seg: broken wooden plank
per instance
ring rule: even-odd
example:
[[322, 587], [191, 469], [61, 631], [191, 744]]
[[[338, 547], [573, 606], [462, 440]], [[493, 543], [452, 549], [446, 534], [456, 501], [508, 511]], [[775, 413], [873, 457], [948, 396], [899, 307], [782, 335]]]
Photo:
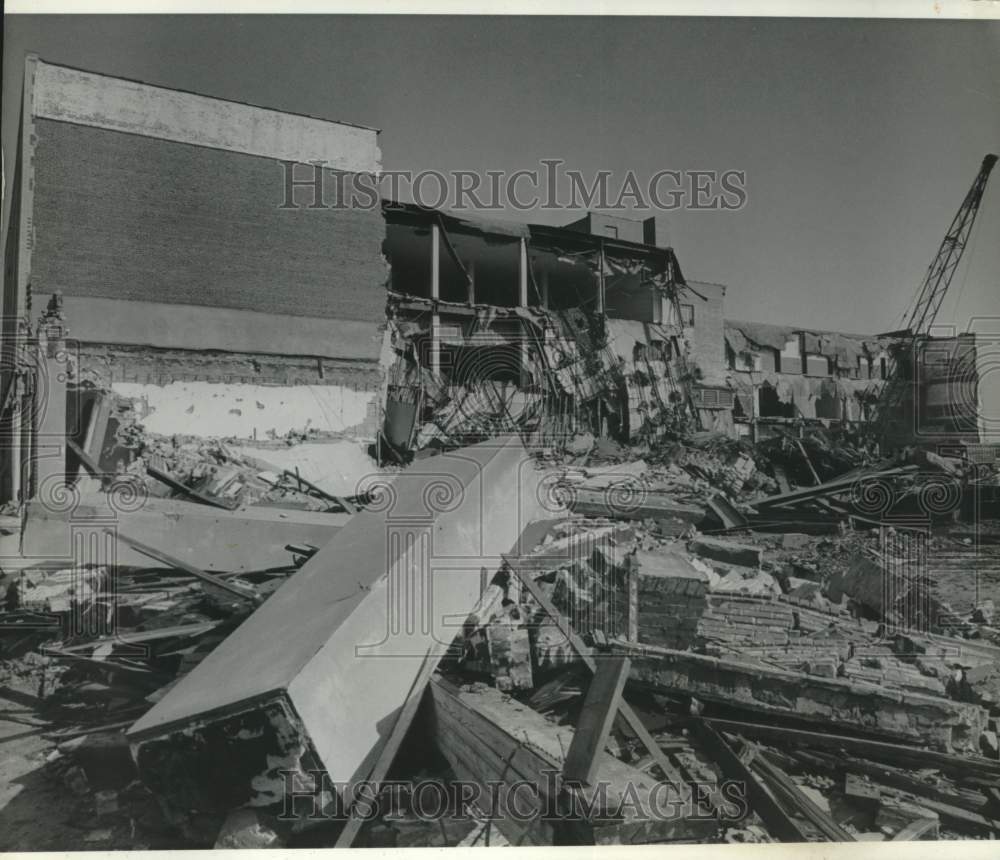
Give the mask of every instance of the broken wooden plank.
[[947, 803], [926, 797], [920, 797], [900, 789], [878, 783], [873, 780], [872, 784], [883, 794], [887, 793], [903, 797], [938, 814], [942, 821], [947, 821], [952, 827], [967, 832], [991, 833], [1000, 835], [1000, 820]]
[[795, 437], [794, 442], [802, 456], [817, 487], [823, 483], [816, 471], [808, 454], [801, 440]]
[[231, 511], [238, 507], [238, 503], [227, 504], [217, 499], [202, 493], [184, 484], [172, 476], [152, 466], [147, 466], [146, 470], [147, 474], [174, 490], [196, 501], [209, 506]]
[[109, 480], [110, 476], [103, 472], [97, 460], [89, 453], [83, 450], [72, 438], [67, 436], [66, 439], [66, 444], [69, 449], [92, 476], [103, 481]]
[[106, 529], [106, 533], [141, 553], [162, 563], [167, 566], [182, 570], [199, 579], [213, 586], [250, 602], [259, 603], [261, 599], [255, 594], [232, 584], [225, 580], [201, 570], [161, 550], [138, 541], [119, 530]]
[[904, 466], [866, 473], [861, 476], [840, 477], [814, 487], [774, 495], [761, 499], [754, 500], [753, 505], [758, 510], [804, 502], [852, 491], [855, 487], [868, 481], [910, 474], [918, 470], [917, 466]]
[[761, 750], [758, 751], [750, 767], [762, 776], [781, 799], [829, 841], [838, 842], [855, 842], [854, 836], [835, 822], [832, 817], [821, 809], [799, 789], [792, 779]]
[[956, 789], [950, 791], [933, 783], [925, 782], [905, 770], [895, 768], [885, 763], [876, 763], [841, 753], [837, 755], [814, 751], [808, 755], [808, 761], [845, 774], [845, 784], [854, 788], [862, 783], [870, 786], [870, 783], [864, 783], [855, 774], [863, 774], [881, 783], [923, 798], [932, 799], [962, 807], [971, 811], [982, 812], [989, 802], [986, 795], [972, 789], [966, 789], [960, 792]]
[[888, 742], [854, 737], [847, 735], [790, 728], [780, 725], [721, 719], [712, 717], [705, 720], [717, 730], [749, 737], [772, 744], [777, 747], [794, 746], [816, 747], [836, 751], [846, 751], [852, 754], [915, 768], [936, 768], [962, 776], [972, 773], [1000, 781], [1000, 763], [991, 761], [980, 756], [956, 755], [938, 751]]
[[486, 796], [497, 806], [511, 800], [515, 789], [524, 789], [515, 802], [523, 810], [516, 816], [502, 806], [489, 811], [491, 818], [512, 843], [551, 844], [555, 841], [622, 843], [653, 841], [685, 841], [710, 838], [717, 828], [715, 821], [688, 817], [677, 793], [663, 788], [659, 780], [601, 750], [594, 786], [568, 784], [561, 774], [574, 734], [572, 727], [559, 725], [493, 688], [459, 687], [439, 675], [432, 677], [429, 722], [437, 743], [458, 776], [492, 788]]
[[[587, 667], [591, 673], [596, 672], [596, 665], [592, 653], [572, 627], [565, 617], [538, 586], [529, 572], [521, 569], [518, 565], [518, 560], [504, 556], [506, 562], [516, 574], [525, 588], [558, 628]], [[644, 725], [626, 701], [622, 698], [619, 710], [631, 730], [639, 739], [653, 757], [663, 773], [666, 781], [672, 783], [674, 787], [684, 793], [686, 786], [680, 774], [661, 750]]]
[[300, 486], [304, 486], [320, 497], [336, 503], [348, 514], [353, 514], [357, 512], [357, 507], [351, 503], [345, 498], [328, 492], [324, 490], [300, 475], [297, 469], [294, 473], [284, 468], [282, 474], [295, 480]]
[[896, 835], [892, 836], [890, 841], [915, 841], [925, 838], [936, 839], [938, 830], [938, 820], [930, 818], [922, 818], [914, 821], [899, 831]]
[[563, 777], [569, 781], [592, 785], [599, 760], [621, 703], [621, 697], [630, 667], [630, 660], [620, 654], [601, 658], [597, 662], [597, 669], [590, 682], [569, 751], [563, 767]]
[[705, 720], [695, 719], [692, 723], [693, 732], [700, 741], [704, 752], [717, 763], [727, 778], [743, 785], [747, 799], [770, 833], [782, 842], [808, 842], [806, 834], [799, 824], [786, 812], [718, 731]]
[[734, 530], [746, 528], [748, 524], [747, 520], [722, 493], [717, 493], [707, 501], [707, 505], [723, 524], [727, 530]]

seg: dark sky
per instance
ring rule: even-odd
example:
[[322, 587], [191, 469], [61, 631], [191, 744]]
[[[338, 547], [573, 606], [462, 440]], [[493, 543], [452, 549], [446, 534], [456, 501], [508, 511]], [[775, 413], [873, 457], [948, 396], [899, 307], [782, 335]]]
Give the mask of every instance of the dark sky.
[[[667, 216], [671, 241], [688, 277], [727, 284], [727, 317], [871, 333], [893, 327], [921, 280], [985, 153], [1000, 151], [1000, 22], [848, 21], [744, 19], [218, 16], [6, 16], [4, 32], [3, 137], [9, 179], [24, 53], [31, 50], [50, 61], [232, 99], [380, 128], [385, 169], [508, 170], [537, 168], [540, 159], [556, 157], [589, 175], [606, 168], [619, 179], [630, 168], [643, 180], [659, 169], [744, 169], [749, 205], [737, 212], [676, 211]], [[965, 328], [971, 316], [1000, 316], [1000, 168], [987, 192], [974, 239], [938, 320]], [[529, 212], [522, 220], [566, 224], [581, 212]]]

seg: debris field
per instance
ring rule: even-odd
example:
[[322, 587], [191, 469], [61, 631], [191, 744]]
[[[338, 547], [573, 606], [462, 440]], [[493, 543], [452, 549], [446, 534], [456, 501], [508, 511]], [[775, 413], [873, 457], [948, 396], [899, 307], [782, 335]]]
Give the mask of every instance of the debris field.
[[[823, 431], [803, 431], [790, 447], [772, 439], [755, 445], [706, 432], [630, 447], [585, 434], [530, 452], [518, 437], [504, 436], [415, 460], [348, 496], [332, 495], [295, 471], [279, 470], [226, 446], [157, 438], [124, 421], [122, 466], [113, 481], [91, 476], [96, 492], [120, 495], [126, 485], [150, 503], [172, 506], [179, 528], [205, 527], [205, 514], [237, 532], [262, 564], [243, 564], [240, 550], [152, 540], [136, 515], [119, 523], [117, 566], [29, 567], [5, 574], [0, 629], [4, 780], [23, 784], [21, 799], [59, 798], [50, 845], [104, 848], [465, 845], [992, 839], [1000, 832], [1000, 529], [986, 516], [973, 529], [959, 507], [915, 529], [905, 515], [942, 482], [956, 482], [964, 498], [995, 499], [996, 469], [910, 450], [878, 463]], [[38, 848], [37, 821], [12, 798], [4, 811], [3, 849]], [[899, 525], [872, 510], [872, 498], [889, 489]], [[804, 474], [787, 465], [792, 456], [816, 461]]]

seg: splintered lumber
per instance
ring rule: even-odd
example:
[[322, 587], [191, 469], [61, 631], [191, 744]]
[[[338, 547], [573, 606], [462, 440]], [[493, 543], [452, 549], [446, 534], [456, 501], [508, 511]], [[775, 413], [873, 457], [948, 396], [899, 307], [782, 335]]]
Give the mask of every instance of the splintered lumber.
[[933, 768], [962, 776], [977, 775], [995, 783], [1000, 782], [1000, 763], [977, 755], [955, 755], [932, 750], [840, 734], [802, 730], [778, 725], [711, 718], [705, 720], [717, 730], [759, 740], [779, 748], [787, 746], [821, 748], [837, 752], [844, 751], [856, 756], [870, 758], [916, 769]]
[[[844, 772], [847, 783], [854, 785], [864, 781], [859, 780], [856, 774], [862, 774], [894, 789], [901, 790], [918, 797], [936, 800], [964, 808], [976, 812], [983, 812], [988, 803], [987, 795], [972, 789], [947, 789], [932, 783], [925, 782], [914, 776], [909, 772], [884, 763], [876, 763], [841, 753], [837, 755], [827, 752], [814, 752], [809, 753], [809, 761], [821, 763], [832, 770]], [[863, 783], [869, 787], [872, 783]]]
[[[559, 629], [591, 673], [596, 673], [597, 666], [591, 651], [572, 627], [567, 619], [558, 609], [536, 583], [529, 570], [522, 569], [517, 558], [505, 556], [505, 560], [521, 581], [524, 587]], [[630, 729], [639, 739], [662, 771], [666, 780], [683, 792], [685, 786], [682, 776], [659, 747], [638, 716], [622, 697], [619, 707], [619, 711]]]
[[[291, 769], [324, 773], [335, 786], [351, 786], [369, 775], [433, 643], [452, 643], [480, 596], [480, 568], [497, 569], [501, 553], [516, 547], [525, 525], [545, 515], [537, 490], [540, 473], [516, 437], [506, 437], [413, 463], [379, 493], [380, 502], [356, 514], [323, 548], [304, 563], [276, 592], [136, 723], [128, 734], [141, 775], [146, 782], [161, 777], [165, 760], [204, 776], [190, 789], [217, 796], [245, 797], [249, 775], [259, 768], [254, 784], [272, 783], [276, 803], [288, 790], [270, 762], [280, 755]], [[226, 744], [205, 739], [234, 736], [244, 729], [258, 733], [251, 741]]]
[[949, 823], [953, 828], [967, 832], [988, 833], [1000, 835], [1000, 819], [995, 819], [981, 813], [975, 812], [941, 801], [915, 795], [873, 781], [873, 785], [883, 793], [890, 793], [897, 796], [901, 795], [918, 805], [937, 813], [941, 820]]
[[784, 803], [803, 818], [829, 841], [840, 842], [848, 842], [855, 841], [855, 837], [839, 825], [800, 790], [793, 780], [761, 750], [757, 750], [752, 763], [751, 768], [760, 774]]
[[808, 842], [806, 834], [797, 821], [787, 813], [720, 733], [704, 720], [697, 719], [692, 722], [692, 728], [706, 754], [714, 760], [727, 778], [743, 785], [747, 799], [770, 833], [782, 842]]
[[658, 780], [602, 750], [599, 754], [594, 786], [571, 785], [561, 776], [568, 749], [573, 745], [573, 727], [557, 725], [532, 709], [484, 685], [459, 687], [442, 677], [433, 676], [430, 686], [432, 694], [429, 721], [436, 743], [459, 778], [482, 787], [485, 802], [479, 802], [501, 832], [512, 844], [545, 845], [587, 842], [605, 844], [662, 841], [694, 841], [708, 839], [717, 830], [715, 821], [689, 817], [688, 808], [678, 793]]
[[914, 841], [922, 839], [925, 837], [932, 839], [936, 838], [938, 827], [938, 820], [930, 818], [916, 819], [906, 826], [893, 836], [890, 841]]
[[759, 510], [815, 500], [850, 492], [857, 487], [863, 488], [864, 482], [885, 478], [895, 477], [912, 473], [918, 470], [918, 466], [905, 466], [870, 472], [860, 475], [843, 476], [816, 486], [770, 496], [763, 499], [754, 500], [753, 507]]
[[986, 726], [987, 712], [978, 706], [928, 694], [883, 688], [846, 679], [821, 677], [728, 657], [716, 657], [650, 645], [620, 644], [615, 647], [632, 657], [631, 681], [666, 695], [687, 696], [765, 714], [795, 718], [842, 729], [848, 728], [891, 739], [929, 745], [948, 752], [972, 752], [977, 749], [979, 736]]
[[225, 580], [201, 570], [163, 551], [145, 544], [120, 531], [108, 529], [107, 534], [126, 544], [135, 550], [155, 560], [159, 561], [168, 567], [172, 567], [185, 572], [215, 587], [248, 601], [257, 602], [258, 598], [255, 594], [237, 586], [232, 585]]
[[147, 474], [179, 493], [205, 505], [226, 510], [234, 510], [239, 504], [226, 504], [217, 499], [202, 493], [184, 484], [172, 476], [152, 466], [147, 466]]
[[281, 472], [285, 476], [295, 480], [300, 486], [304, 486], [320, 497], [336, 503], [348, 514], [353, 514], [357, 512], [357, 508], [345, 498], [329, 493], [301, 476], [298, 471], [294, 472], [285, 469]]
[[568, 754], [564, 765], [563, 776], [568, 781], [592, 785], [597, 768], [600, 754], [603, 750], [619, 708], [622, 694], [630, 666], [629, 658], [620, 655], [598, 658], [596, 672], [591, 679]]

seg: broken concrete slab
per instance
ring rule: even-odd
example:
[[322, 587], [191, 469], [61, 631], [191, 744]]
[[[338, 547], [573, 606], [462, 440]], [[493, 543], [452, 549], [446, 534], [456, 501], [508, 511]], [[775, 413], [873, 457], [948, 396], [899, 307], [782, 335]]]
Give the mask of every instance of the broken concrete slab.
[[628, 520], [678, 518], [688, 523], [697, 525], [705, 519], [706, 511], [704, 507], [682, 503], [670, 496], [646, 489], [636, 482], [624, 481], [603, 490], [570, 487], [567, 491], [569, 509], [578, 514]]
[[723, 539], [704, 536], [699, 536], [690, 542], [689, 547], [691, 551], [703, 557], [726, 563], [747, 567], [759, 567], [762, 556], [761, 548], [753, 545], [740, 543]]
[[803, 533], [790, 532], [782, 535], [782, 547], [785, 549], [801, 549], [808, 546], [811, 542], [810, 536]]
[[862, 552], [858, 552], [852, 556], [848, 564], [841, 569], [834, 571], [826, 586], [827, 595], [834, 603], [839, 602], [845, 596], [874, 612], [880, 612], [883, 608], [884, 591], [888, 584], [883, 566], [878, 560]]
[[[255, 613], [130, 729], [129, 736], [143, 780], [164, 783], [172, 761], [187, 760], [214, 786], [199, 785], [194, 792], [215, 807], [224, 799], [228, 810], [269, 792], [277, 803], [285, 790], [276, 763], [286, 770], [322, 770], [338, 785], [364, 779], [391, 731], [395, 716], [428, 654], [440, 655], [459, 632], [480, 594], [482, 568], [498, 569], [501, 553], [524, 551], [517, 542], [528, 522], [545, 517], [537, 490], [540, 473], [517, 439], [508, 437], [420, 461], [377, 490], [377, 501], [356, 516]], [[236, 764], [208, 761], [217, 751], [203, 737], [242, 731], [240, 721], [254, 734], [247, 744], [218, 744]], [[261, 784], [252, 790], [247, 786], [254, 778]]]
[[981, 707], [923, 693], [895, 690], [839, 678], [826, 678], [778, 669], [733, 658], [722, 658], [646, 645], [634, 646], [616, 643], [615, 648], [632, 657], [631, 679], [635, 682], [667, 695], [694, 696], [707, 702], [717, 702], [727, 706], [863, 731], [868, 734], [928, 745], [941, 751], [978, 753], [979, 737], [986, 728], [987, 712]]
[[105, 559], [85, 559], [89, 563], [143, 567], [152, 566], [148, 557], [106, 538], [106, 529], [118, 527], [142, 542], [166, 548], [186, 562], [207, 571], [254, 571], [291, 564], [291, 554], [284, 548], [288, 544], [325, 545], [350, 519], [349, 515], [252, 506], [232, 512], [182, 500], [148, 498], [111, 492], [84, 495], [68, 509], [36, 499], [28, 504], [21, 550], [26, 558], [57, 559], [80, 562], [74, 555], [78, 546], [98, 547]]

